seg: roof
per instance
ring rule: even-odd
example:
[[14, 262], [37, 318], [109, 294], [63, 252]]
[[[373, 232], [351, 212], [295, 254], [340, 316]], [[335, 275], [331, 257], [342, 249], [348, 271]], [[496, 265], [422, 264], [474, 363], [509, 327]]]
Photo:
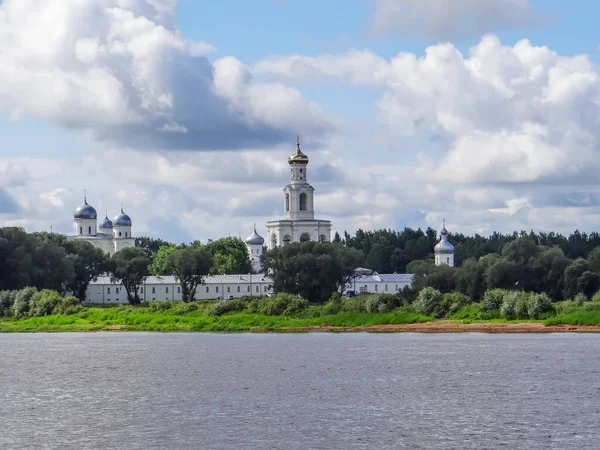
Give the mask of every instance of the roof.
[[[208, 276], [203, 279], [206, 284], [225, 284], [246, 283], [250, 284], [250, 282], [255, 283], [263, 282], [272, 283], [273, 280], [263, 274], [254, 274], [250, 275], [245, 274], [241, 275], [220, 275]], [[147, 285], [152, 284], [179, 284], [179, 282], [175, 276], [148, 276], [143, 283]], [[89, 283], [93, 285], [112, 284], [109, 276], [101, 276], [96, 281]]]
[[357, 283], [391, 282], [412, 283], [414, 279], [414, 274], [376, 274], [374, 275], [368, 275], [360, 276], [355, 279]]

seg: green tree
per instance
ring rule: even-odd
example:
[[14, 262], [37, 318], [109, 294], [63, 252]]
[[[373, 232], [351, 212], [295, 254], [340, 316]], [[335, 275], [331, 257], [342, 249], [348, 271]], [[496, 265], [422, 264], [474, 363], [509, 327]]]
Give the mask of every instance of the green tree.
[[125, 287], [130, 305], [136, 305], [141, 303], [138, 293], [138, 289], [148, 274], [148, 268], [151, 261], [146, 257], [146, 253], [143, 249], [135, 247], [129, 247], [115, 253], [111, 259], [111, 280], [114, 282], [120, 282]]
[[67, 257], [72, 263], [74, 270], [74, 275], [67, 284], [67, 290], [74, 294], [79, 301], [84, 301], [89, 284], [94, 281], [101, 275], [110, 271], [110, 266], [108, 257], [100, 250], [88, 242], [80, 240], [74, 240], [70, 241], [65, 241], [63, 245], [67, 253]]
[[263, 260], [265, 267], [273, 276], [275, 292], [285, 292], [302, 296], [312, 302], [323, 302], [330, 298], [333, 293], [343, 289], [351, 273], [356, 269], [355, 264], [360, 261], [360, 256], [357, 252], [347, 253], [342, 253], [347, 248], [331, 243], [312, 242], [290, 244], [265, 252]]
[[158, 238], [142, 237], [137, 237], [135, 240], [135, 246], [143, 249], [145, 253], [147, 258], [151, 260], [161, 247], [165, 245], [174, 245], [170, 243]]
[[167, 257], [175, 250], [178, 248], [174, 245], [168, 244], [160, 247], [154, 254], [152, 258], [151, 263], [149, 266], [149, 273], [156, 276], [161, 275], [170, 275], [170, 274], [166, 266]]
[[481, 299], [486, 289], [485, 276], [485, 270], [484, 263], [481, 263], [473, 258], [466, 259], [461, 267], [457, 268], [454, 273], [454, 279], [456, 287], [459, 291], [465, 294], [476, 302]]
[[213, 266], [211, 270], [211, 274], [243, 274], [252, 272], [252, 266], [246, 245], [241, 239], [233, 237], [227, 237], [212, 241], [207, 242], [206, 247], [213, 257]]
[[180, 284], [182, 293], [182, 299], [187, 302], [193, 301], [196, 293], [196, 288], [204, 282], [204, 277], [209, 274], [211, 267], [213, 267], [213, 258], [209, 250], [205, 247], [194, 247], [176, 249], [169, 253], [166, 259], [165, 269], [176, 276]]

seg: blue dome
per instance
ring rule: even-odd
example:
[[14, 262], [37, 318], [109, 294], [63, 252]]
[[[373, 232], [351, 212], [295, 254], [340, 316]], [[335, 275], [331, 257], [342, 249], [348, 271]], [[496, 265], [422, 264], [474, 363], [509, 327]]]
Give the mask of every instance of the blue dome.
[[111, 229], [113, 226], [113, 222], [107, 216], [100, 222], [99, 227], [101, 229]]
[[113, 226], [132, 226], [132, 222], [130, 217], [122, 211], [124, 210], [122, 208], [120, 214], [116, 216], [113, 220]]
[[247, 238], [246, 237], [245, 243], [249, 245], [263, 245], [264, 243], [264, 238], [262, 237], [257, 233], [255, 227], [254, 230], [252, 234]]
[[84, 204], [80, 206], [75, 210], [74, 217], [76, 219], [97, 219], [97, 212], [92, 206], [88, 204], [86, 199], [84, 199]]

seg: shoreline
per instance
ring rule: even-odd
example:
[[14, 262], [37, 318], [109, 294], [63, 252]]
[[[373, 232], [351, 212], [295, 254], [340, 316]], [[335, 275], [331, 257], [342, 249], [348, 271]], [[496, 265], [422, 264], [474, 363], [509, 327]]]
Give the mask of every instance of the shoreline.
[[173, 329], [159, 330], [123, 324], [114, 324], [89, 328], [81, 327], [40, 327], [36, 329], [14, 330], [0, 330], [0, 334], [25, 333], [50, 333], [89, 332], [146, 332], [169, 333], [173, 332], [212, 333], [263, 333], [267, 334], [288, 333], [355, 333], [359, 332], [374, 333], [460, 333], [468, 332], [475, 333], [509, 334], [520, 333], [600, 333], [600, 326], [592, 325], [574, 325], [564, 324], [547, 326], [539, 322], [495, 323], [490, 322], [476, 323], [459, 323], [448, 320], [440, 320], [430, 322], [357, 326], [342, 326], [326, 325], [275, 327], [248, 327], [244, 329], [232, 330], [213, 330]]

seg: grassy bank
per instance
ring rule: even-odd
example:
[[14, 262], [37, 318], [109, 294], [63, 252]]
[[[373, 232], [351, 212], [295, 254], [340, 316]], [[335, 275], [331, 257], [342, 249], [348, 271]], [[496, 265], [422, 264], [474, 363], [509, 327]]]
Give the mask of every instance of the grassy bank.
[[[29, 302], [29, 311], [0, 318], [0, 332], [32, 332], [117, 331], [198, 332], [249, 332], [333, 331], [519, 331], [518, 324], [536, 325], [523, 330], [528, 331], [550, 331], [562, 326], [597, 326], [600, 331], [600, 302], [563, 302], [551, 304], [533, 320], [533, 316], [507, 319], [505, 310], [489, 308], [493, 302], [460, 305], [463, 299], [455, 296], [448, 296], [428, 315], [416, 312], [424, 305], [401, 303], [400, 297], [385, 295], [366, 295], [350, 299], [334, 298], [323, 305], [311, 305], [299, 297], [282, 294], [269, 299], [240, 299], [228, 301], [199, 301], [190, 303], [163, 301], [137, 306], [122, 305], [105, 307], [101, 305], [85, 307], [66, 299], [44, 295]], [[17, 301], [11, 311], [26, 310]], [[441, 316], [439, 306], [446, 304], [446, 312]], [[573, 328], [563, 328], [558, 331], [577, 331]]]

